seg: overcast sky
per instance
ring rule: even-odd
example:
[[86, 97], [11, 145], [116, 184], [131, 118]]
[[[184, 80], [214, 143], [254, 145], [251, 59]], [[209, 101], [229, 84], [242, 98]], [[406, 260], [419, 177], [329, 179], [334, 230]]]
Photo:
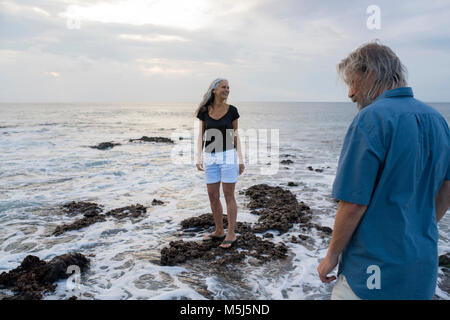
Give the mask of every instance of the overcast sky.
[[[336, 78], [336, 64], [360, 44], [376, 39], [392, 48], [408, 68], [408, 80], [418, 98], [425, 101], [450, 101], [450, 1], [373, 1], [231, 0], [148, 0], [106, 1], [80, 0], [6, 1], [0, 0], [0, 102], [124, 102], [199, 101], [212, 80], [218, 77], [228, 78], [231, 88], [230, 101], [346, 101], [347, 87]], [[374, 15], [366, 11], [371, 4], [380, 7], [381, 29], [369, 29], [366, 21]]]

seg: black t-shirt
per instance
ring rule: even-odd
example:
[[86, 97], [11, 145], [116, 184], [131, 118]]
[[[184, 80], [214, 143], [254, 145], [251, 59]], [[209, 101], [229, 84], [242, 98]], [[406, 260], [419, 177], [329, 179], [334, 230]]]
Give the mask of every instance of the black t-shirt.
[[[205, 152], [213, 153], [228, 150], [235, 148], [234, 143], [233, 129], [232, 122], [236, 119], [240, 117], [237, 109], [235, 106], [229, 105], [227, 113], [221, 118], [217, 120], [210, 117], [208, 113], [208, 110], [204, 111], [199, 111], [197, 118], [205, 122], [205, 129], [206, 134], [205, 141]], [[215, 139], [219, 139], [217, 143], [213, 143], [217, 140]], [[222, 145], [219, 141], [222, 138]]]

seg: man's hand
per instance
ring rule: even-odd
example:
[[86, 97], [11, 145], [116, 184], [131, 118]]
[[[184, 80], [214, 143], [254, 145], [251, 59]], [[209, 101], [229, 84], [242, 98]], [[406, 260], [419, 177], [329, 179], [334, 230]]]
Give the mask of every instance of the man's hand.
[[336, 280], [336, 276], [330, 276], [329, 278], [328, 274], [335, 268], [338, 263], [338, 257], [336, 256], [331, 256], [327, 255], [324, 260], [322, 260], [317, 269], [319, 274], [319, 276], [322, 282], [326, 283], [330, 283], [331, 281]]
[[328, 277], [328, 274], [337, 266], [339, 254], [344, 250], [368, 207], [367, 205], [361, 205], [343, 201], [340, 201], [337, 212], [334, 225], [332, 236], [326, 257], [320, 264], [318, 268], [319, 276], [322, 282], [329, 283], [337, 278], [334, 276]]
[[239, 163], [239, 175], [240, 175], [244, 172], [245, 166], [242, 162], [240, 165]]

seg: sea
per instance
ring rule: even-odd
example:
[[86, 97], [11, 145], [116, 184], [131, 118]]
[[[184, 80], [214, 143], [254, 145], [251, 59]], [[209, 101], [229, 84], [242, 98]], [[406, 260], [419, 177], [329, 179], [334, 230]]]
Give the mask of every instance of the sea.
[[[283, 235], [274, 230], [272, 242], [284, 242], [288, 248], [288, 258], [257, 265], [245, 262], [237, 268], [224, 271], [191, 261], [175, 266], [160, 266], [161, 250], [174, 240], [201, 241], [202, 233], [188, 235], [181, 230], [180, 221], [211, 212], [204, 173], [196, 169], [194, 157], [198, 121], [194, 116], [196, 103], [0, 103], [0, 273], [16, 268], [27, 255], [34, 255], [45, 261], [67, 252], [80, 252], [91, 259], [90, 269], [76, 279], [59, 280], [55, 292], [45, 294], [43, 299], [56, 300], [76, 296], [80, 299], [279, 299], [330, 299], [332, 285], [321, 283], [316, 269], [328, 250], [329, 238], [321, 236], [313, 229], [310, 235], [312, 242], [292, 243], [289, 239], [299, 231], [299, 225]], [[251, 137], [243, 142], [246, 167], [236, 185], [236, 198], [238, 206], [238, 221], [253, 223], [258, 219], [246, 205], [250, 200], [240, 191], [261, 183], [288, 189], [312, 209], [314, 223], [332, 228], [337, 207], [330, 194], [345, 133], [357, 111], [353, 103], [311, 102], [230, 102], [239, 110], [239, 130]], [[103, 222], [57, 236], [51, 236], [56, 226], [75, 221], [61, 210], [61, 205], [72, 201], [95, 202], [103, 206], [104, 211], [139, 203], [147, 207], [147, 213], [139, 220], [109, 218]], [[449, 230], [450, 216], [448, 212], [439, 224], [439, 255], [450, 252]], [[450, 299], [449, 280], [440, 267], [435, 299]], [[143, 136], [171, 138], [175, 144], [129, 141]], [[450, 103], [431, 103], [435, 108], [450, 122]], [[90, 148], [102, 142], [121, 143], [106, 151]], [[280, 164], [266, 171], [268, 162], [276, 164], [288, 158], [294, 163]], [[262, 150], [278, 151], [254, 154], [255, 144]], [[162, 200], [164, 205], [152, 205], [153, 199]], [[12, 294], [7, 289], [1, 289], [0, 294]], [[221, 193], [222, 204], [226, 213], [225, 201]]]

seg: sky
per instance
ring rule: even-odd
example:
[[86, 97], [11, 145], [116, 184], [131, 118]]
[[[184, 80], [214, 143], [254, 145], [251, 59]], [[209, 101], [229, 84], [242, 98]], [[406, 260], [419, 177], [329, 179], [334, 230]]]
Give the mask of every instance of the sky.
[[[125, 1], [87, 0], [0, 1], [0, 102], [199, 102], [212, 81], [219, 77], [228, 79], [231, 91], [229, 101], [348, 101], [347, 88], [337, 76], [336, 67], [339, 62], [360, 45], [376, 39], [393, 49], [408, 69], [408, 84], [413, 87], [416, 97], [427, 102], [450, 102], [450, 1], [425, 0], [372, 1], [298, 0], [129, 0]], [[379, 11], [369, 10], [374, 4]]]

